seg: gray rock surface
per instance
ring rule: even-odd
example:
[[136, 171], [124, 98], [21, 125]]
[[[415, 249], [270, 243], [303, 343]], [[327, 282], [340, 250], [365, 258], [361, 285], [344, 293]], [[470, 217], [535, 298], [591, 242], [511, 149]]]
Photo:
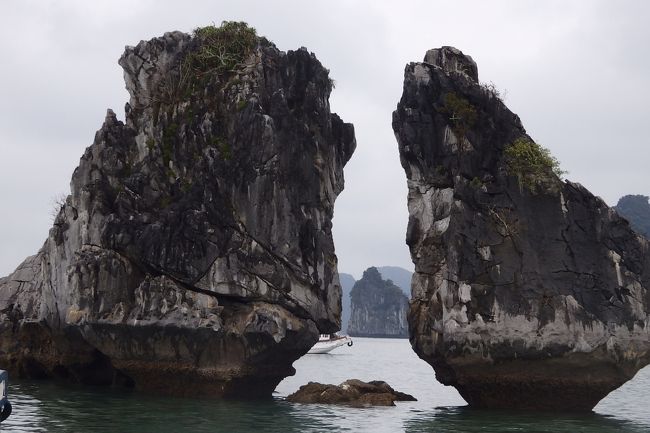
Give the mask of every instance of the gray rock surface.
[[[175, 32], [127, 48], [120, 60], [130, 97], [123, 124], [110, 109], [92, 145], [85, 151], [71, 181], [71, 193], [59, 213], [41, 250], [0, 281], [0, 364], [18, 377], [55, 377], [90, 384], [121, 384], [179, 394], [270, 396], [278, 381], [294, 372], [292, 363], [312, 346], [320, 333], [334, 332], [340, 327], [341, 295], [331, 231], [334, 201], [343, 188], [343, 168], [355, 149], [354, 128], [330, 112], [328, 100], [332, 85], [328, 72], [305, 48], [284, 53], [265, 39], [256, 37], [241, 59], [225, 68], [199, 63], [198, 54], [208, 39]], [[241, 40], [225, 39], [227, 49]]]
[[351, 303], [351, 315], [347, 331], [352, 336], [361, 337], [406, 338], [408, 334], [407, 312], [408, 308], [408, 297], [392, 281], [383, 279], [377, 268], [371, 267], [363, 272], [363, 277], [355, 283], [350, 293]]
[[393, 127], [398, 141], [401, 161], [407, 175], [409, 218], [407, 240], [415, 266], [409, 317], [411, 343], [418, 355], [432, 365], [441, 383], [454, 386], [471, 406], [568, 410], [588, 410], [650, 362], [650, 258], [648, 241], [632, 231], [627, 221], [579, 184], [561, 181], [551, 172], [543, 172], [544, 182], [538, 182], [536, 191], [525, 189], [511, 171], [504, 155], [505, 148], [519, 139], [530, 140], [520, 121], [488, 86], [479, 85], [476, 63], [456, 49], [447, 47], [427, 52], [425, 62], [406, 65], [403, 95], [393, 116]]

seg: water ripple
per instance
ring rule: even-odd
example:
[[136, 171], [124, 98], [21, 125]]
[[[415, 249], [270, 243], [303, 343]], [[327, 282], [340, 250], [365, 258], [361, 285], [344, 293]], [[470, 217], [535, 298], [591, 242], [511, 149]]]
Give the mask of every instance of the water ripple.
[[[355, 339], [355, 345], [332, 355], [308, 355], [295, 362], [296, 376], [285, 379], [278, 387], [274, 400], [258, 402], [165, 398], [150, 394], [56, 384], [51, 382], [13, 381], [10, 385], [10, 399], [14, 408], [11, 417], [2, 424], [2, 432], [36, 433], [168, 433], [189, 432], [202, 433], [235, 432], [254, 433], [277, 432], [285, 433], [356, 432], [388, 433], [399, 432], [473, 433], [508, 432], [542, 432], [637, 433], [650, 431], [650, 418], [646, 397], [650, 388], [650, 369], [642, 370], [636, 378], [611, 394], [597, 406], [593, 414], [564, 414], [469, 410], [453, 388], [443, 386], [436, 381], [431, 367], [416, 357], [406, 340]], [[414, 395], [420, 401], [398, 403], [397, 407], [363, 409], [333, 406], [292, 404], [285, 401], [284, 397], [309, 381], [340, 383], [349, 378], [385, 380], [397, 389]]]

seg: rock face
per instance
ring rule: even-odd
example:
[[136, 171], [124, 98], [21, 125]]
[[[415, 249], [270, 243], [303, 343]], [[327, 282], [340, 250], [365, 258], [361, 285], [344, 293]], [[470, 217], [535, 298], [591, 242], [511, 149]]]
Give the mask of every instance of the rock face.
[[647, 238], [650, 239], [650, 205], [648, 196], [640, 195], [626, 195], [619, 200], [615, 208], [618, 213], [629, 221], [633, 229]]
[[411, 344], [418, 355], [432, 365], [440, 382], [456, 387], [469, 404], [476, 407], [587, 410], [650, 362], [650, 258], [647, 241], [633, 232], [626, 220], [579, 184], [560, 181], [551, 170], [530, 164], [531, 171], [513, 171], [519, 161], [508, 158], [515, 143], [531, 143], [517, 115], [511, 113], [489, 86], [479, 85], [476, 63], [456, 49], [445, 47], [427, 52], [424, 63], [412, 63], [406, 66], [403, 95], [393, 116], [393, 125], [408, 183], [409, 224], [406, 237], [415, 266], [409, 315]]
[[322, 384], [314, 382], [310, 382], [306, 385], [302, 386], [299, 390], [287, 397], [287, 401], [296, 403], [321, 404], [340, 404], [356, 407], [379, 406], [395, 406], [394, 401], [418, 401], [412, 396], [395, 390], [385, 382], [381, 381], [375, 381], [365, 382], [354, 379], [350, 379], [337, 386], [328, 384]]
[[319, 333], [335, 332], [340, 326], [340, 289], [331, 231], [334, 201], [343, 188], [343, 167], [355, 150], [354, 128], [330, 112], [328, 100], [332, 85], [327, 70], [305, 48], [285, 53], [241, 23], [225, 23], [223, 27], [198, 29], [193, 36], [176, 31], [126, 49], [120, 61], [131, 98], [126, 107], [126, 123], [120, 122], [111, 110], [71, 178], [71, 191], [39, 253], [25, 260], [12, 275], [0, 280], [0, 366], [21, 377], [56, 377], [89, 384], [120, 384], [178, 394], [269, 396], [281, 378], [294, 373], [291, 364], [317, 341]]
[[364, 271], [363, 277], [356, 282], [350, 293], [351, 303], [351, 315], [347, 330], [350, 335], [359, 337], [406, 338], [408, 334], [407, 314], [408, 306], [408, 299], [403, 293], [400, 288], [394, 285], [391, 280], [383, 280], [377, 268], [372, 267]]

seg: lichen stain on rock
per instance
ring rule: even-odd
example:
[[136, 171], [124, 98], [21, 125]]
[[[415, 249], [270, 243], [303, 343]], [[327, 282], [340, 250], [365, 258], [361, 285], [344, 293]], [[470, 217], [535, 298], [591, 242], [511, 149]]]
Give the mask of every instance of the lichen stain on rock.
[[[634, 233], [627, 222], [579, 184], [560, 180], [554, 159], [541, 147], [542, 164], [536, 166], [537, 172], [522, 185], [521, 173], [514, 173], [504, 150], [519, 140], [535, 147], [517, 116], [508, 109], [491, 87], [479, 84], [476, 62], [453, 47], [428, 51], [424, 62], [406, 65], [403, 95], [393, 116], [393, 128], [399, 144], [401, 162], [407, 176], [409, 217], [407, 240], [415, 266], [409, 316], [410, 340], [417, 354], [432, 365], [440, 382], [455, 386], [470, 405], [477, 407], [570, 410], [588, 410], [650, 362], [650, 258], [647, 240]], [[474, 113], [470, 123], [463, 119], [463, 113]]]
[[[130, 98], [123, 124], [111, 110], [73, 175], [70, 195], [62, 207], [40, 252], [24, 261], [13, 274], [0, 280], [0, 365], [22, 377], [60, 377], [87, 384], [122, 384], [176, 394], [269, 396], [279, 381], [294, 372], [291, 364], [311, 347], [321, 333], [335, 332], [340, 326], [340, 288], [331, 232], [334, 201], [343, 188], [343, 168], [355, 149], [354, 128], [330, 112], [328, 99], [333, 86], [326, 69], [305, 48], [284, 53], [240, 23], [224, 23], [224, 27], [198, 30], [193, 36], [175, 31], [126, 49], [120, 60]], [[251, 41], [218, 68], [214, 62], [196, 63], [205, 43], [239, 43], [232, 35]], [[229, 36], [223, 41], [223, 28]]]

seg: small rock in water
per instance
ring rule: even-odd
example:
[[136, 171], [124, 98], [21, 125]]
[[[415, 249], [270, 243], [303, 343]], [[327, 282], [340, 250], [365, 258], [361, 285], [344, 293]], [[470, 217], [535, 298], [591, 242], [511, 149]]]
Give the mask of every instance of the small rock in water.
[[417, 401], [413, 396], [395, 390], [384, 381], [375, 381], [365, 382], [355, 379], [350, 379], [337, 386], [330, 384], [323, 384], [315, 382], [310, 382], [306, 385], [301, 386], [299, 390], [287, 397], [287, 401], [295, 403], [328, 404], [341, 404], [356, 407], [381, 406], [395, 406], [394, 401]]

